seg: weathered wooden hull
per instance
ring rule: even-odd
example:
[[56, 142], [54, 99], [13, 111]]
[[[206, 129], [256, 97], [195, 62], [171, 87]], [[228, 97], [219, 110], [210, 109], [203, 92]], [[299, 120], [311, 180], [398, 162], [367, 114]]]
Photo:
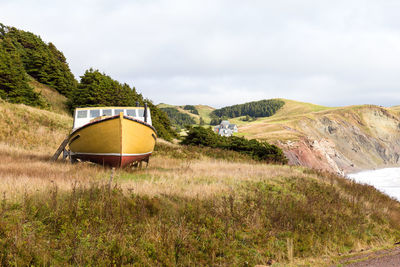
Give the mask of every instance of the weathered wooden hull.
[[124, 167], [135, 162], [139, 162], [148, 159], [153, 152], [156, 139], [156, 131], [151, 125], [131, 117], [120, 114], [116, 116], [104, 118], [94, 122], [85, 125], [75, 130], [69, 137], [69, 146], [71, 158], [73, 160], [79, 159], [83, 161], [90, 161], [98, 164], [116, 167]]

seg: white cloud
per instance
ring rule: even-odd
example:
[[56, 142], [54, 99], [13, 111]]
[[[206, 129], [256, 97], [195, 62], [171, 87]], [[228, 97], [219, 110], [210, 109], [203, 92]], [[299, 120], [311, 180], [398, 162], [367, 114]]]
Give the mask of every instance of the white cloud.
[[399, 1], [355, 0], [350, 1], [306, 0], [267, 1], [207, 0], [200, 1], [180, 0], [93, 1], [52, 1], [2, 0], [0, 4], [0, 22], [40, 34], [44, 40], [53, 42], [66, 56], [73, 71], [77, 77], [90, 67], [97, 68], [122, 82], [127, 82], [136, 86], [137, 90], [157, 103], [195, 104], [200, 103], [219, 106], [266, 98], [281, 97], [335, 106], [340, 105], [370, 103], [384, 105], [400, 104], [400, 96], [397, 92], [400, 81], [400, 20], [398, 16], [400, 5]]

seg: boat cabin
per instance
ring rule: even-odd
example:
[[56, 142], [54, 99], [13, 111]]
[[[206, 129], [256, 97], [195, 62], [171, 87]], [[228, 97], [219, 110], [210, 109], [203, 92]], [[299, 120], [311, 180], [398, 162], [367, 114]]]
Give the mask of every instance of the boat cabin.
[[147, 108], [147, 112], [146, 120], [144, 116], [145, 108], [143, 107], [91, 107], [87, 108], [76, 108], [74, 114], [74, 119], [73, 130], [74, 130], [86, 124], [101, 118], [119, 115], [122, 111], [125, 116], [129, 116], [134, 118], [145, 122], [152, 125], [151, 117], [149, 108]]

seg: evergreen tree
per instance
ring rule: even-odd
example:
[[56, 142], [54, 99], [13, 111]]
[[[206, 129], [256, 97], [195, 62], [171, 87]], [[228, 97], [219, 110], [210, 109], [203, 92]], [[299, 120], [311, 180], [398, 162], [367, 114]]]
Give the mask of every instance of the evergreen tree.
[[19, 30], [13, 27], [0, 26], [0, 36], [11, 39], [22, 60], [26, 72], [38, 81], [54, 88], [62, 94], [69, 97], [72, 90], [77, 86], [77, 82], [70, 70], [65, 57], [62, 52], [57, 49], [52, 43], [47, 44], [38, 36], [32, 33]]
[[9, 38], [3, 38], [0, 43], [0, 97], [5, 100], [14, 103], [23, 103], [28, 105], [45, 107], [45, 102], [41, 98], [39, 94], [35, 92], [28, 84], [28, 82], [24, 68], [21, 60], [12, 42]]
[[265, 100], [250, 102], [242, 104], [230, 106], [219, 109], [212, 111], [211, 115], [213, 118], [213, 123], [216, 123], [218, 121], [217, 118], [221, 118], [225, 116], [227, 118], [233, 118], [248, 115], [255, 118], [260, 117], [267, 117], [271, 116], [277, 112], [284, 104], [283, 100], [273, 99]]

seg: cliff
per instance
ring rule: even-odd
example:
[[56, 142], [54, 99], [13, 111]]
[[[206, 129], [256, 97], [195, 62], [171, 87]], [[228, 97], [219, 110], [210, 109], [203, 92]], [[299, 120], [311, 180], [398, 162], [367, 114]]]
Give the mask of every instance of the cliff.
[[335, 108], [331, 108], [288, 100], [284, 100], [286, 105], [272, 117], [259, 119], [251, 123], [240, 125], [239, 131], [248, 138], [255, 138], [278, 144], [284, 151], [290, 164], [307, 166], [312, 168], [326, 170], [342, 174], [358, 171], [364, 169], [369, 169], [400, 165], [400, 106], [389, 108], [371, 105], [354, 106]]

